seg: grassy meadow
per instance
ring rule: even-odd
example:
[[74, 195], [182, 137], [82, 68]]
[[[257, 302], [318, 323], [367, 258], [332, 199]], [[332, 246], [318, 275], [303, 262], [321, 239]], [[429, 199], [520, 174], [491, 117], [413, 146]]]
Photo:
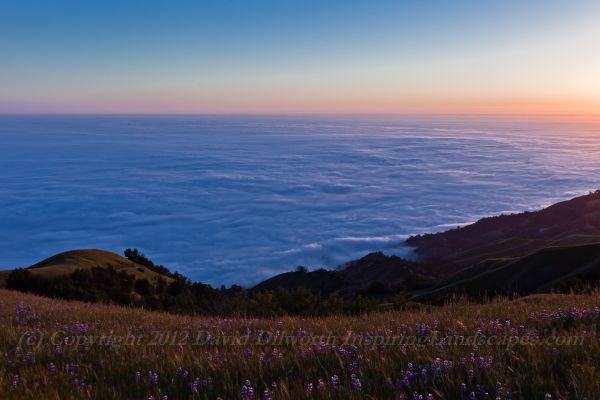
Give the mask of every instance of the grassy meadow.
[[524, 399], [600, 399], [600, 345], [597, 334], [600, 323], [600, 292], [582, 295], [536, 295], [511, 301], [498, 299], [483, 305], [461, 301], [438, 307], [414, 306], [404, 311], [389, 311], [356, 317], [338, 316], [319, 318], [233, 319], [181, 316], [113, 306], [60, 301], [16, 292], [0, 290], [0, 391], [2, 399], [198, 399]]

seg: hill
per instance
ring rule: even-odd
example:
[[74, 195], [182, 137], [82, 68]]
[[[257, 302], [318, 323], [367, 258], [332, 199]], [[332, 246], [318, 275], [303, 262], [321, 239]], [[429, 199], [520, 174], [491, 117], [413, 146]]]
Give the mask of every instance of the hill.
[[501, 294], [506, 295], [540, 293], [547, 293], [553, 291], [569, 291], [575, 289], [580, 289], [600, 281], [600, 243], [588, 245], [557, 247], [549, 247], [522, 258], [489, 260], [467, 269], [455, 275], [437, 289], [415, 296], [414, 300], [423, 301], [436, 301], [443, 300], [452, 294], [467, 295], [472, 297]]
[[432, 280], [418, 273], [421, 268], [419, 264], [396, 256], [387, 256], [380, 252], [375, 252], [353, 261], [347, 263], [334, 270], [321, 269], [309, 272], [301, 266], [298, 270], [277, 275], [258, 284], [252, 290], [256, 292], [268, 290], [306, 288], [319, 295], [329, 295], [335, 293], [345, 297], [352, 297], [359, 295], [385, 297], [404, 290], [411, 290], [431, 286]]
[[[117, 254], [108, 251], [93, 249], [82, 249], [69, 251], [55, 255], [26, 268], [30, 272], [32, 276], [40, 278], [51, 279], [70, 274], [77, 270], [90, 270], [94, 268], [113, 268], [118, 272], [122, 271], [139, 279], [147, 278], [149, 282], [155, 282], [160, 276], [168, 282], [172, 281], [171, 277], [155, 272], [144, 266], [133, 262]], [[0, 271], [0, 288], [5, 287], [6, 280], [11, 271]]]
[[471, 225], [461, 228], [440, 233], [414, 236], [408, 239], [405, 243], [414, 248], [414, 254], [426, 267], [427, 272], [435, 275], [448, 276], [456, 272], [489, 260], [501, 258], [520, 258], [550, 247], [570, 246], [595, 243], [600, 241], [600, 190], [587, 195], [561, 202], [539, 211], [484, 218]]

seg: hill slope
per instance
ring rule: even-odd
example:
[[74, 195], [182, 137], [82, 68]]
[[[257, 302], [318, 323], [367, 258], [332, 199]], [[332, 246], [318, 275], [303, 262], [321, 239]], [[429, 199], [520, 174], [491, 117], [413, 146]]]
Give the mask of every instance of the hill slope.
[[431, 286], [431, 280], [418, 273], [421, 268], [419, 264], [396, 256], [387, 256], [380, 252], [371, 253], [360, 259], [346, 263], [336, 270], [327, 270], [321, 269], [310, 272], [302, 271], [289, 272], [277, 275], [260, 283], [254, 287], [253, 291], [284, 289], [306, 288], [315, 293], [326, 295], [336, 293], [345, 296], [352, 296], [357, 294], [372, 295], [379, 295], [392, 294], [396, 291]]
[[[97, 267], [107, 268], [111, 267], [119, 272], [123, 271], [140, 279], [146, 278], [151, 282], [155, 282], [160, 276], [167, 281], [172, 281], [172, 278], [162, 275], [112, 252], [94, 249], [83, 249], [64, 252], [48, 258], [27, 268], [33, 276], [37, 277], [50, 279], [69, 274], [78, 269], [87, 270]], [[6, 278], [11, 271], [1, 271], [0, 276], [0, 287], [4, 287]]]
[[471, 225], [458, 229], [440, 233], [413, 236], [405, 242], [415, 248], [414, 253], [427, 267], [428, 272], [448, 276], [456, 272], [490, 259], [523, 257], [549, 247], [579, 245], [600, 242], [600, 190], [587, 195], [561, 202], [539, 211], [485, 218]]
[[443, 286], [430, 292], [415, 297], [416, 300], [438, 301], [454, 293], [475, 296], [483, 294], [525, 294], [567, 290], [600, 281], [600, 243], [588, 245], [545, 248], [526, 257], [513, 259], [488, 260], [464, 271], [454, 276]]

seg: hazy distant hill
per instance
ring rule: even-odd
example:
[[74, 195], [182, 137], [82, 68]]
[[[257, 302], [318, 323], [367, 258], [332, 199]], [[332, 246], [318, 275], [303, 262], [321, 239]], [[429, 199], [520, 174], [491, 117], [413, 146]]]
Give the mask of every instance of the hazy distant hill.
[[415, 236], [408, 239], [406, 243], [415, 248], [414, 253], [427, 267], [428, 272], [448, 276], [456, 272], [490, 259], [523, 257], [548, 247], [580, 245], [600, 242], [600, 192], [596, 191], [587, 195], [561, 202], [539, 211], [485, 218], [471, 225], [458, 229], [440, 233]]
[[379, 296], [394, 293], [401, 290], [409, 290], [431, 286], [433, 281], [418, 273], [421, 268], [419, 264], [396, 256], [387, 256], [380, 252], [376, 252], [367, 255], [363, 258], [346, 263], [336, 270], [329, 270], [321, 269], [309, 272], [302, 269], [277, 275], [260, 283], [254, 287], [253, 291], [284, 289], [292, 289], [302, 287], [322, 295], [327, 295], [335, 293], [345, 296], [352, 296], [358, 294], [370, 296]]

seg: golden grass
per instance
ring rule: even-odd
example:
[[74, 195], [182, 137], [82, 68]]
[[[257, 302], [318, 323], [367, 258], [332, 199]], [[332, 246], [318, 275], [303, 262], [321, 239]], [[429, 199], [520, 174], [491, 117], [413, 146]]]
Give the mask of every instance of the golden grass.
[[[355, 317], [337, 316], [318, 318], [289, 317], [274, 319], [197, 317], [173, 315], [105, 305], [58, 301], [25, 294], [0, 290], [0, 397], [4, 399], [147, 399], [152, 396], [156, 399], [239, 399], [245, 381], [249, 380], [256, 399], [262, 399], [266, 389], [271, 399], [390, 399], [411, 398], [413, 392], [438, 399], [465, 399], [473, 392], [477, 399], [505, 397], [509, 391], [513, 399], [543, 399], [547, 393], [554, 399], [600, 399], [600, 347], [598, 339], [600, 292], [582, 295], [537, 295], [513, 301], [497, 300], [481, 305], [462, 301], [441, 307], [427, 307], [401, 312], [392, 311]], [[583, 338], [581, 343], [571, 345], [552, 343], [501, 345], [496, 344], [464, 345], [437, 344], [377, 346], [373, 342], [406, 334], [405, 338], [413, 337], [445, 339], [456, 337], [515, 338], [521, 328], [520, 338]], [[104, 337], [104, 343], [63, 343], [65, 335], [74, 341]], [[126, 336], [137, 343], [118, 344], [117, 339]], [[266, 342], [267, 332], [284, 343]], [[212, 345], [205, 343], [206, 334], [213, 337]], [[461, 383], [466, 383], [467, 392], [461, 396]], [[151, 372], [157, 374], [157, 384], [152, 383]], [[238, 344], [222, 342], [237, 337]], [[331, 384], [333, 375], [338, 377], [338, 385]], [[409, 362], [413, 367], [414, 377], [409, 373]], [[408, 385], [401, 383], [408, 376]], [[313, 393], [307, 394], [310, 383]]]

